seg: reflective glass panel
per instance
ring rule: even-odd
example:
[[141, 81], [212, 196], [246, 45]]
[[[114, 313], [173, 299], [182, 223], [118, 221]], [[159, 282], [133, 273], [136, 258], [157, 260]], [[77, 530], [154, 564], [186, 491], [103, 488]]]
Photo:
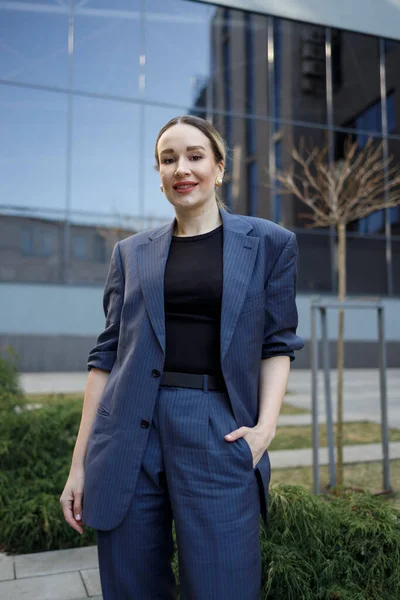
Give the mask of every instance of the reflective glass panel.
[[140, 93], [140, 56], [141, 24], [140, 3], [134, 0], [91, 0], [76, 4], [74, 30], [74, 64], [73, 85], [74, 89], [115, 96], [134, 97]]
[[[386, 295], [388, 290], [387, 287], [386, 254], [386, 242], [384, 236], [360, 235], [349, 232], [347, 236], [347, 290], [348, 294], [373, 294]], [[368, 276], [366, 276], [366, 265], [368, 265]]]
[[235, 118], [228, 114], [223, 115], [215, 115], [213, 123], [226, 142], [228, 151], [227, 159], [225, 168], [224, 183], [221, 190], [221, 195], [227, 205], [233, 209], [235, 213], [252, 215], [264, 218], [273, 219], [270, 197], [271, 195], [270, 188], [267, 187], [269, 179], [269, 143], [270, 123], [262, 119], [255, 119]]
[[326, 114], [326, 78], [325, 55], [325, 28], [281, 19], [274, 19], [274, 84], [273, 89], [274, 101], [272, 108], [274, 117], [279, 118], [321, 123], [325, 124], [327, 119]]
[[[388, 168], [396, 168], [400, 171], [400, 140], [388, 139], [388, 146], [389, 156], [392, 160]], [[392, 234], [400, 236], [400, 205], [389, 209]], [[400, 262], [397, 266], [397, 268], [400, 272]], [[399, 190], [395, 190], [398, 192]]]
[[395, 295], [400, 296], [400, 234], [398, 233], [393, 236], [392, 243], [392, 253], [393, 267], [392, 271], [393, 275], [393, 286]]
[[346, 127], [370, 131], [381, 132], [380, 66], [380, 60], [379, 39], [371, 36], [339, 30], [332, 30], [332, 66], [333, 88], [333, 102], [334, 124], [341, 127]]
[[[307, 181], [304, 175], [304, 170], [293, 160], [293, 149], [298, 150], [305, 159], [311, 150], [327, 148], [328, 139], [326, 130], [308, 127], [296, 127], [284, 124], [276, 127], [273, 137], [273, 146], [275, 150], [275, 168], [287, 173], [293, 166], [295, 177], [299, 178], [302, 185]], [[284, 191], [286, 188], [281, 184], [277, 183], [276, 190], [275, 203], [279, 208], [278, 212], [280, 216], [279, 221], [283, 226], [291, 228], [301, 228], [308, 227], [312, 220], [307, 216], [311, 214], [307, 205], [300, 200], [293, 194], [279, 194], [279, 190]]]
[[216, 9], [216, 13], [211, 25], [211, 51], [213, 104], [216, 109], [251, 115], [255, 114], [266, 115], [270, 111], [269, 102], [268, 79], [268, 17], [220, 7]]
[[67, 96], [63, 94], [54, 93], [8, 86], [0, 86], [0, 126], [2, 141], [0, 148], [0, 192], [1, 204], [24, 207], [28, 210], [37, 208], [54, 209], [63, 211], [66, 199]]
[[[348, 225], [348, 231], [357, 231], [362, 234], [375, 234], [384, 233], [385, 223], [385, 219], [384, 210], [380, 209], [365, 216], [351, 221]], [[346, 141], [357, 142], [360, 151], [364, 149], [369, 139], [372, 139], [374, 147], [380, 146], [382, 142], [382, 138], [369, 136], [363, 133], [355, 134], [335, 133], [335, 160], [340, 164], [344, 157], [346, 144]], [[380, 154], [377, 160], [382, 161], [383, 157], [382, 148]], [[364, 188], [364, 193], [367, 193], [367, 188]], [[363, 168], [363, 163], [361, 163], [360, 168]]]
[[320, 292], [332, 292], [331, 263], [331, 250], [330, 233], [328, 227], [320, 230], [303, 229], [295, 230], [299, 249], [298, 272], [298, 280], [297, 287], [298, 291], [307, 293]]
[[68, 80], [68, 45], [69, 9], [66, 3], [60, 3], [49, 0], [45, 3], [25, 2], [4, 2], [0, 8], [0, 79], [4, 80], [61, 87], [66, 88]]
[[135, 105], [112, 101], [74, 97], [73, 104], [71, 195], [72, 215], [81, 221], [109, 224], [116, 222], [129, 225], [129, 219], [140, 217], [141, 211], [138, 177], [142, 162], [140, 147], [139, 108]]
[[388, 134], [400, 134], [400, 42], [389, 41], [385, 45], [386, 86], [387, 92], [387, 108], [388, 130]]
[[164, 0], [147, 0], [146, 5], [145, 28], [145, 97], [156, 101], [185, 107], [184, 111], [211, 106], [213, 90], [210, 85], [211, 62], [210, 41], [210, 34], [217, 11], [213, 5], [179, 0], [172, 0], [166, 4]]

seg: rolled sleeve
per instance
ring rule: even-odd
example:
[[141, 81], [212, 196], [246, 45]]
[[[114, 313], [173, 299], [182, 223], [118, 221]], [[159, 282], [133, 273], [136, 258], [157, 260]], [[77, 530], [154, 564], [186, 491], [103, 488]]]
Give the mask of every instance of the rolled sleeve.
[[106, 320], [104, 329], [99, 336], [95, 345], [89, 354], [87, 365], [88, 371], [92, 368], [98, 368], [107, 371], [111, 371], [117, 355], [120, 322], [124, 293], [124, 281], [118, 242], [113, 250], [103, 296], [103, 307]]
[[292, 362], [295, 358], [294, 352], [304, 347], [304, 340], [296, 334], [298, 323], [298, 314], [295, 300], [296, 294], [297, 272], [297, 260], [298, 252], [296, 236], [292, 233], [282, 250], [274, 266], [266, 284], [265, 293], [266, 302], [265, 307], [266, 312], [263, 344], [262, 349], [262, 359], [283, 355], [289, 356]]

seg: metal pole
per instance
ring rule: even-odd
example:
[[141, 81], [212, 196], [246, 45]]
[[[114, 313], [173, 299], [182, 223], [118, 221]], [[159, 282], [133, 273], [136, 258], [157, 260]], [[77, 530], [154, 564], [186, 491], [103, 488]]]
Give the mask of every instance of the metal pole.
[[66, 153], [66, 178], [65, 201], [65, 215], [63, 235], [63, 257], [62, 280], [64, 284], [70, 283], [71, 276], [70, 269], [71, 247], [71, 182], [72, 160], [72, 138], [73, 116], [73, 99], [72, 92], [74, 68], [74, 16], [75, 0], [71, 0], [69, 14], [68, 45], [68, 84], [67, 107], [67, 133], [66, 138], [67, 142]]
[[[276, 204], [277, 193], [276, 170], [276, 159], [275, 146], [276, 142], [274, 136], [277, 126], [275, 121], [268, 123], [269, 140], [269, 154], [268, 158], [269, 166], [269, 175], [272, 185], [271, 189], [269, 218], [277, 223], [281, 221], [283, 215], [278, 215]], [[275, 64], [274, 41], [274, 30], [275, 26], [274, 17], [268, 17], [267, 24], [267, 44], [268, 66], [268, 91], [269, 113], [276, 119], [275, 108]]]
[[[382, 134], [383, 158], [385, 163], [384, 174], [384, 182], [385, 186], [384, 195], [385, 202], [389, 202], [389, 192], [387, 188], [389, 182], [388, 167], [387, 162], [389, 157], [388, 140], [387, 101], [386, 76], [386, 68], [385, 59], [384, 40], [380, 37], [380, 80], [381, 102], [382, 109], [381, 113], [382, 125]], [[393, 278], [392, 255], [392, 240], [391, 231], [390, 208], [384, 209], [385, 221], [386, 258], [387, 292], [389, 296], [393, 296]]]
[[[139, 107], [139, 129], [138, 133], [139, 141], [139, 168], [138, 179], [139, 205], [138, 209], [140, 216], [143, 230], [150, 226], [146, 218], [146, 212], [145, 163], [144, 159], [145, 137], [145, 121], [146, 117], [145, 106], [143, 99], [145, 97], [146, 81], [146, 64], [147, 60], [146, 51], [146, 27], [145, 8], [146, 0], [140, 0], [140, 9], [139, 54], [140, 52], [139, 61], [140, 68], [139, 79], [139, 93], [141, 100]], [[149, 207], [149, 212], [151, 212], [151, 207]]]
[[378, 308], [378, 321], [379, 343], [380, 380], [380, 392], [381, 414], [381, 428], [383, 455], [384, 464], [383, 465], [383, 486], [385, 491], [391, 490], [390, 481], [389, 445], [388, 422], [387, 399], [386, 370], [386, 352], [384, 328], [384, 317], [383, 306], [378, 307]]
[[320, 307], [323, 348], [324, 375], [325, 389], [326, 422], [328, 445], [329, 462], [330, 482], [330, 486], [333, 487], [336, 485], [336, 474], [335, 465], [334, 444], [332, 410], [331, 394], [330, 375], [330, 362], [329, 345], [327, 325], [327, 311], [325, 307]]
[[316, 322], [317, 306], [311, 305], [311, 353], [312, 375], [312, 426], [313, 448], [313, 473], [314, 493], [319, 495], [319, 442], [318, 419], [318, 342]]
[[[327, 112], [328, 153], [329, 167], [332, 168], [334, 163], [334, 138], [333, 93], [332, 66], [332, 32], [330, 27], [326, 27], [325, 32], [325, 55], [326, 77], [326, 90]], [[336, 234], [334, 225], [330, 225], [329, 230], [330, 250], [331, 266], [330, 264], [331, 278], [331, 292], [334, 293], [337, 291], [337, 271], [336, 248]], [[330, 201], [332, 205], [332, 191], [330, 188]]]

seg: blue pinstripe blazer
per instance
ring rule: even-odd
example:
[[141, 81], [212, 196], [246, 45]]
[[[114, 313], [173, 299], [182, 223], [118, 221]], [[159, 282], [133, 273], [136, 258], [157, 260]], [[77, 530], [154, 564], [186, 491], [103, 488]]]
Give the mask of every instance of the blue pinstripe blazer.
[[[89, 356], [88, 368], [96, 367], [110, 372], [95, 418], [86, 453], [83, 519], [89, 526], [105, 530], [114, 528], [121, 522], [130, 504], [145, 448], [148, 430], [141, 428], [142, 419], [151, 420], [160, 380], [152, 375], [154, 370], [163, 371], [165, 355], [164, 273], [174, 226], [173, 221], [167, 225], [148, 231], [138, 233], [116, 244], [112, 256], [104, 293], [105, 326]], [[238, 426], [255, 426], [258, 416], [258, 382], [261, 359], [279, 355], [289, 355], [293, 361], [294, 351], [303, 348], [303, 340], [296, 335], [298, 316], [295, 302], [297, 247], [295, 234], [267, 220], [233, 214], [220, 209], [223, 226], [223, 285], [220, 342], [221, 366], [233, 410]], [[267, 452], [257, 465], [264, 490], [261, 515], [266, 519], [270, 467]]]

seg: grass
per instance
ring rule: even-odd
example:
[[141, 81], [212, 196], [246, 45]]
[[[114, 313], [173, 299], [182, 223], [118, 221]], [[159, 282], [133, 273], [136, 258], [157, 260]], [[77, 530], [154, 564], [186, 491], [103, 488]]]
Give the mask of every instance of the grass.
[[[73, 401], [81, 399], [83, 403], [83, 393], [67, 393], [65, 394], [59, 393], [55, 394], [26, 394], [25, 397], [29, 403], [34, 403], [49, 404], [66, 401], [66, 399], [70, 399]], [[280, 414], [287, 415], [304, 414], [308, 414], [311, 412], [309, 410], [297, 407], [286, 402], [283, 403], [282, 409]]]
[[49, 404], [55, 404], [58, 402], [63, 402], [66, 400], [76, 401], [80, 399], [83, 403], [83, 393], [65, 393], [67, 394], [59, 393], [54, 394], [26, 394], [25, 397], [28, 403], [32, 403]]
[[284, 401], [280, 413], [282, 415], [286, 415], [305, 414], [310, 414], [310, 410], [298, 407]]
[[[383, 468], [382, 461], [377, 462], [359, 463], [344, 465], [344, 485], [354, 488], [359, 488], [375, 494], [383, 491]], [[304, 487], [311, 492], [313, 489], [313, 479], [312, 466], [304, 467], [281, 469], [272, 469], [271, 474], [271, 485], [278, 484], [283, 484], [298, 485]], [[400, 460], [392, 460], [390, 463], [390, 477], [392, 490], [400, 490]], [[329, 483], [329, 466], [320, 466], [320, 488], [322, 492]], [[390, 497], [382, 496], [391, 504], [397, 508], [400, 508], [400, 496], [394, 495]]]
[[[312, 447], [312, 427], [307, 425], [305, 426], [278, 426], [276, 436], [270, 445], [269, 450], [277, 450], [302, 449]], [[381, 430], [379, 424], [364, 421], [356, 422], [344, 423], [343, 432], [344, 445], [348, 445], [378, 443], [381, 441]], [[327, 432], [325, 423], [319, 426], [320, 447], [327, 447]], [[389, 441], [400, 441], [400, 430], [396, 429], [389, 429]], [[334, 424], [334, 437], [337, 428]]]

